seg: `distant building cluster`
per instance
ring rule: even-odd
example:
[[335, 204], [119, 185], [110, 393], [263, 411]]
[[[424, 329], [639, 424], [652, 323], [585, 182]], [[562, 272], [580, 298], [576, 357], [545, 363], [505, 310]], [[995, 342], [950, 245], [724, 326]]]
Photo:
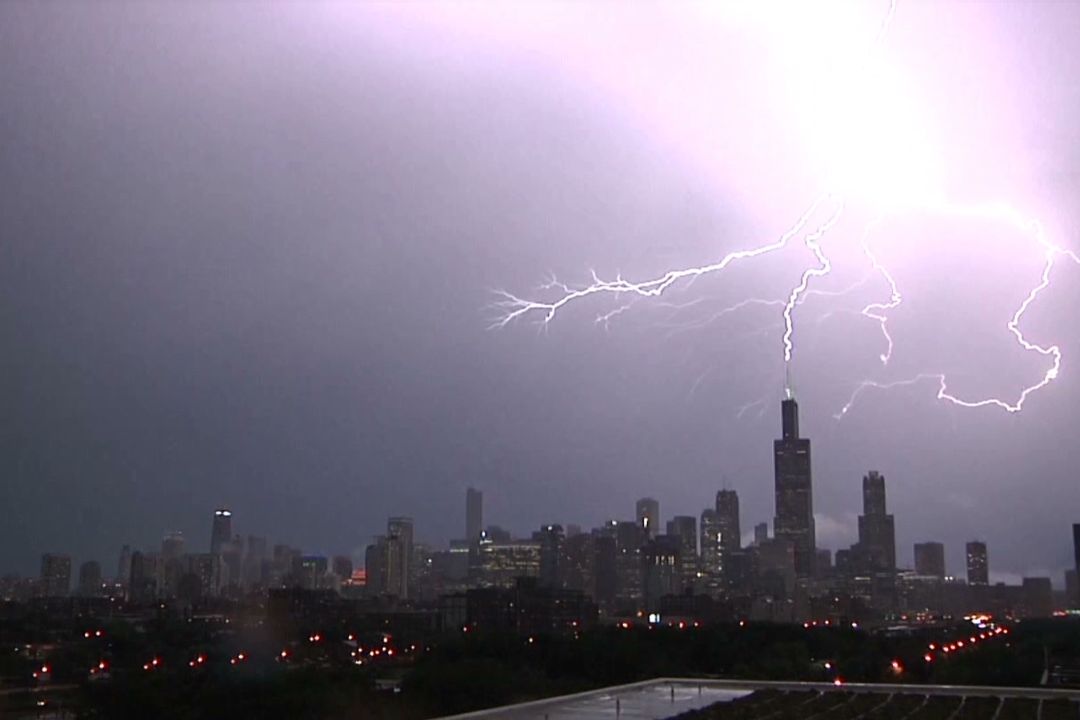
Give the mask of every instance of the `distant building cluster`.
[[[738, 492], [720, 488], [713, 503], [697, 516], [674, 516], [664, 523], [658, 499], [647, 497], [636, 501], [633, 519], [613, 519], [587, 531], [575, 525], [546, 524], [522, 538], [496, 525], [484, 525], [482, 491], [470, 487], [465, 495], [464, 536], [441, 549], [416, 541], [412, 517], [389, 517], [385, 530], [363, 552], [363, 568], [355, 568], [350, 556], [305, 555], [297, 548], [234, 532], [232, 510], [220, 507], [212, 512], [209, 552], [189, 552], [182, 533], [166, 533], [158, 550], [122, 549], [115, 577], [106, 578], [98, 561], [81, 564], [73, 594], [83, 597], [120, 595], [132, 602], [171, 600], [187, 603], [291, 589], [377, 599], [392, 606], [438, 607], [455, 622], [482, 616], [490, 623], [521, 627], [562, 621], [559, 608], [571, 608], [575, 624], [592, 617], [701, 616], [792, 622], [839, 619], [870, 623], [961, 615], [977, 611], [1020, 616], [1045, 616], [1064, 605], [1080, 608], [1080, 523], [1073, 526], [1076, 567], [1066, 573], [1066, 597], [1055, 597], [1049, 578], [1024, 578], [1020, 585], [990, 584], [987, 544], [976, 539], [966, 544], [966, 581], [948, 575], [943, 544], [931, 541], [914, 544], [914, 569], [897, 567], [895, 518], [887, 509], [885, 476], [871, 469], [862, 479], [863, 512], [858, 518], [858, 541], [834, 554], [816, 545], [810, 439], [800, 436], [798, 403], [791, 397], [781, 403], [781, 435], [774, 443], [775, 514], [770, 535], [767, 522], [755, 524], [749, 544], [743, 542]], [[49, 553], [42, 557], [40, 578], [3, 578], [0, 598], [67, 597], [72, 591], [71, 556]], [[499, 615], [504, 605], [545, 609], [527, 615]]]

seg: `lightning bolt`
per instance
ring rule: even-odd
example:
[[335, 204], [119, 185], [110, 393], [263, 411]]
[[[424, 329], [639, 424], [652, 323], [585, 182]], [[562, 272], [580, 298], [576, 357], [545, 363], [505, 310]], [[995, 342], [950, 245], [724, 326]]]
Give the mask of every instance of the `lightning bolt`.
[[687, 278], [691, 280], [704, 275], [720, 272], [736, 261], [757, 257], [785, 248], [793, 237], [801, 232], [825, 200], [824, 196], [814, 201], [809, 207], [781, 237], [773, 242], [753, 248], [730, 252], [717, 262], [706, 265], [668, 271], [657, 278], [635, 283], [618, 276], [613, 280], [603, 280], [593, 271], [591, 284], [575, 288], [553, 279], [541, 286], [542, 291], [561, 290], [561, 296], [551, 301], [534, 300], [523, 298], [503, 290], [494, 291], [499, 298], [493, 306], [503, 314], [488, 327], [492, 329], [502, 328], [526, 315], [539, 314], [543, 325], [547, 325], [569, 304], [597, 294], [631, 295], [650, 298], [662, 296], [674, 283]]
[[880, 216], [867, 225], [860, 241], [863, 252], [870, 262], [873, 269], [879, 273], [889, 286], [891, 292], [889, 301], [870, 303], [861, 310], [862, 315], [878, 322], [882, 333], [887, 344], [887, 349], [879, 357], [883, 365], [887, 365], [892, 355], [894, 344], [887, 327], [887, 317], [884, 313], [889, 310], [895, 309], [902, 301], [902, 296], [892, 275], [879, 261], [870, 248], [867, 239], [871, 231], [882, 222], [884, 216]]
[[785, 329], [782, 339], [784, 350], [784, 363], [790, 363], [793, 349], [792, 336], [794, 331], [792, 316], [794, 309], [800, 298], [807, 291], [811, 277], [820, 277], [829, 273], [832, 267], [831, 262], [821, 249], [821, 241], [824, 236], [839, 220], [844, 208], [843, 201], [838, 201], [834, 212], [829, 216], [825, 223], [814, 232], [809, 234], [805, 238], [805, 245], [815, 256], [819, 264], [818, 267], [808, 267], [801, 276], [800, 283], [791, 290], [783, 311]]
[[[591, 283], [576, 288], [553, 278], [539, 289], [556, 297], [550, 300], [529, 299], [501, 290], [495, 290], [498, 315], [489, 327], [502, 328], [528, 316], [539, 315], [541, 327], [546, 328], [566, 306], [594, 295], [610, 294], [617, 297], [658, 298], [682, 279], [688, 289], [702, 276], [721, 272], [736, 261], [747, 260], [785, 249], [793, 238], [804, 233], [811, 220], [824, 208], [832, 208], [820, 226], [802, 236], [804, 245], [817, 262], [805, 268], [784, 301], [749, 298], [716, 312], [707, 320], [678, 329], [696, 328], [751, 305], [782, 305], [783, 329], [782, 342], [784, 363], [788, 374], [786, 393], [791, 394], [790, 372], [794, 345], [794, 309], [811, 294], [810, 281], [830, 274], [833, 264], [822, 248], [824, 238], [840, 220], [845, 207], [845, 199], [831, 192], [816, 199], [776, 241], [731, 252], [712, 264], [669, 270], [660, 276], [640, 282], [632, 282], [619, 275], [608, 281], [591, 272]], [[975, 205], [942, 204], [922, 208], [943, 213], [1007, 222], [1035, 238], [1043, 251], [1044, 263], [1038, 283], [1031, 289], [1006, 323], [1007, 329], [1024, 351], [1050, 358], [1050, 365], [1040, 380], [1028, 386], [1012, 401], [994, 397], [971, 400], [950, 393], [945, 373], [921, 373], [912, 378], [889, 381], [865, 380], [856, 386], [849, 399], [835, 416], [838, 420], [848, 413], [860, 396], [869, 389], [886, 390], [936, 380], [938, 387], [936, 398], [964, 408], [996, 407], [1011, 413], [1019, 413], [1028, 397], [1058, 378], [1063, 357], [1059, 345], [1042, 345], [1028, 340], [1020, 326], [1026, 311], [1049, 285], [1056, 259], [1065, 256], [1080, 265], [1080, 258], [1072, 251], [1051, 243], [1038, 222], [1025, 217], [1009, 204]], [[869, 236], [886, 220], [883, 213], [866, 225], [860, 239], [861, 250], [872, 268], [888, 285], [888, 299], [866, 304], [859, 313], [878, 324], [886, 349], [878, 356], [883, 366], [888, 366], [896, 346], [888, 326], [889, 314], [904, 301], [896, 280], [870, 247]], [[896, 0], [892, 0], [871, 46], [876, 51], [896, 13]], [[597, 317], [595, 322], [607, 328], [612, 319], [630, 309], [631, 303], [626, 301], [613, 310]], [[757, 404], [752, 403], [739, 409], [737, 418]], [[699, 303], [701, 299], [670, 307], [682, 308]]]
[[[942, 205], [932, 209], [945, 214], [966, 217], [972, 217], [1007, 223], [1022, 232], [1035, 238], [1042, 251], [1044, 260], [1039, 282], [1029, 291], [1007, 322], [1006, 328], [1023, 350], [1051, 358], [1051, 363], [1040, 380], [1024, 388], [1013, 402], [996, 397], [973, 400], [963, 399], [949, 392], [946, 375], [942, 373], [923, 373], [909, 379], [887, 382], [865, 380], [857, 386], [848, 401], [834, 417], [840, 419], [850, 410], [858, 396], [869, 388], [884, 389], [912, 385], [928, 379], [935, 379], [939, 383], [936, 398], [966, 408], [997, 407], [1010, 413], [1020, 412], [1027, 398], [1033, 393], [1045, 387], [1059, 376], [1063, 353], [1058, 345], [1041, 345], [1027, 339], [1020, 326], [1024, 315], [1042, 292], [1049, 287], [1051, 273], [1058, 257], [1065, 257], [1080, 265], [1080, 258], [1072, 251], [1052, 243], [1038, 221], [1027, 217], [1009, 204], [983, 204], [979, 205]], [[888, 284], [891, 290], [890, 301], [885, 303], [872, 303], [862, 310], [862, 314], [878, 321], [887, 343], [887, 351], [880, 356], [883, 364], [887, 364], [893, 349], [893, 341], [887, 329], [887, 316], [883, 313], [898, 306], [902, 299], [895, 280], [885, 267], [880, 264], [869, 248], [865, 238], [871, 227], [881, 223], [880, 218], [869, 225], [862, 242], [864, 252]]]

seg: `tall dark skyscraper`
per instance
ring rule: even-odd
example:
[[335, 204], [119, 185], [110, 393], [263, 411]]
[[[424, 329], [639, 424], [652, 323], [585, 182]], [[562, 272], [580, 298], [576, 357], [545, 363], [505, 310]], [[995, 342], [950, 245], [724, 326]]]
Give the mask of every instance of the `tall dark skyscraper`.
[[979, 541], [972, 541], [967, 543], [966, 548], [967, 580], [969, 585], [988, 585], [988, 557], [986, 543]]
[[45, 597], [63, 597], [68, 595], [70, 590], [72, 562], [70, 556], [59, 554], [48, 553], [42, 556], [41, 567], [42, 592]]
[[387, 534], [387, 539], [390, 546], [389, 559], [387, 563], [387, 583], [386, 592], [402, 599], [408, 598], [410, 590], [409, 583], [412, 570], [413, 538], [413, 520], [409, 517], [392, 517], [388, 519]]
[[941, 579], [945, 578], [945, 560], [943, 544], [938, 542], [927, 542], [925, 543], [915, 543], [914, 548], [915, 571], [919, 575], [936, 577]]
[[716, 495], [715, 506], [717, 526], [720, 537], [720, 544], [722, 552], [733, 552], [741, 549], [741, 536], [740, 521], [739, 500], [736, 490], [719, 490]]
[[860, 559], [869, 572], [893, 572], [896, 567], [895, 538], [894, 517], [886, 512], [885, 478], [876, 471], [870, 471], [863, 479], [863, 497], [864, 513], [858, 517], [859, 549]]
[[767, 522], [762, 522], [754, 525], [754, 544], [759, 545], [765, 542], [769, 539], [768, 532], [768, 526]]
[[652, 498], [642, 498], [636, 502], [636, 520], [638, 524], [644, 531], [647, 536], [654, 536], [660, 533], [659, 521], [660, 517], [659, 506], [659, 502]]
[[679, 569], [681, 580], [681, 586], [677, 590], [692, 586], [698, 570], [698, 553], [697, 518], [690, 516], [676, 516], [667, 523], [667, 535], [678, 538], [679, 544]]
[[219, 508], [214, 511], [212, 529], [210, 550], [211, 554], [220, 554], [225, 551], [226, 547], [232, 540], [231, 511], [223, 508]]
[[474, 543], [478, 541], [483, 527], [483, 515], [482, 510], [483, 496], [481, 491], [470, 487], [467, 489], [466, 496], [465, 535], [465, 539]]
[[721, 551], [721, 541], [722, 535], [720, 530], [716, 512], [714, 508], [707, 508], [701, 513], [700, 522], [700, 569], [706, 576], [719, 578], [722, 570]]
[[170, 532], [163, 537], [161, 548], [161, 556], [167, 559], [176, 559], [182, 556], [185, 551], [185, 540], [182, 532]]
[[90, 560], [83, 563], [80, 567], [78, 581], [78, 591], [81, 596], [88, 597], [100, 594], [102, 589], [102, 574], [100, 562]]
[[813, 511], [810, 440], [799, 436], [798, 407], [793, 397], [782, 401], [782, 437], [774, 441], [775, 498], [774, 538], [790, 542], [794, 550], [795, 573], [799, 577], [813, 577], [816, 553], [815, 526]]

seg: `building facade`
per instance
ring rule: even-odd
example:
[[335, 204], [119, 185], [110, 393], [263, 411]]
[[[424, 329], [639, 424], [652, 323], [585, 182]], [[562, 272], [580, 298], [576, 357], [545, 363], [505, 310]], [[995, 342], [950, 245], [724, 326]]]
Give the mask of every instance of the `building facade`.
[[944, 580], [946, 572], [944, 545], [938, 542], [926, 542], [914, 544], [914, 557], [916, 574], [920, 576], [934, 577]]
[[792, 397], [782, 401], [782, 437], [774, 441], [775, 500], [774, 539], [789, 542], [793, 548], [796, 577], [805, 578], [813, 577], [816, 555], [816, 538], [812, 496], [811, 450], [809, 439], [800, 437], [799, 428], [798, 405]]
[[895, 535], [894, 517], [886, 512], [886, 500], [885, 479], [878, 471], [870, 471], [863, 479], [863, 500], [864, 512], [858, 519], [859, 550], [860, 562], [866, 571], [879, 573], [894, 572], [896, 568]]
[[988, 572], [988, 560], [987, 547], [985, 543], [981, 541], [971, 541], [966, 544], [966, 552], [967, 580], [969, 585], [987, 585], [989, 581]]
[[210, 548], [210, 552], [214, 554], [220, 554], [226, 551], [227, 547], [232, 541], [232, 515], [231, 510], [224, 508], [219, 508], [214, 511], [213, 517]]

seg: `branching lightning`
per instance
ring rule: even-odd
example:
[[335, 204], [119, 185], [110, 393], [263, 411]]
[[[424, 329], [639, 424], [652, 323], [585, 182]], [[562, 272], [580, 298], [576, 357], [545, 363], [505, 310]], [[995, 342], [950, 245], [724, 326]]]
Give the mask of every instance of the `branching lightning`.
[[[946, 376], [942, 373], [922, 373], [910, 379], [888, 382], [864, 381], [858, 385], [849, 400], [835, 416], [839, 419], [849, 411], [857, 397], [868, 388], [884, 389], [915, 384], [928, 379], [937, 379], [938, 385], [937, 398], [964, 408], [997, 407], [1011, 413], [1019, 412], [1030, 395], [1046, 386], [1059, 376], [1062, 358], [1061, 348], [1057, 344], [1045, 346], [1029, 341], [1019, 327], [1023, 316], [1042, 291], [1049, 287], [1051, 273], [1058, 257], [1064, 256], [1080, 264], [1080, 258], [1073, 251], [1059, 247], [1048, 240], [1040, 223], [1026, 217], [1009, 204], [964, 206], [951, 204], [936, 209], [942, 213], [1007, 222], [1023, 233], [1033, 236], [1042, 250], [1044, 261], [1039, 282], [1029, 291], [1006, 324], [1006, 328], [1024, 350], [1051, 358], [1051, 364], [1039, 381], [1022, 389], [1015, 401], [1011, 402], [995, 397], [972, 400], [963, 399], [949, 392]], [[880, 357], [886, 365], [893, 351], [893, 341], [887, 329], [885, 311], [893, 309], [900, 304], [902, 297], [892, 276], [877, 260], [869, 248], [864, 234], [862, 246], [867, 256], [889, 285], [891, 294], [889, 303], [874, 303], [863, 309], [862, 314], [879, 322], [887, 344], [887, 350]]]
[[[810, 289], [811, 280], [830, 274], [833, 263], [823, 249], [824, 239], [840, 220], [849, 199], [832, 191], [816, 199], [779, 238], [771, 242], [730, 252], [712, 264], [670, 270], [655, 278], [635, 283], [618, 275], [613, 279], [603, 279], [593, 270], [590, 284], [574, 287], [553, 278], [539, 289], [552, 300], [528, 299], [499, 289], [494, 306], [499, 314], [490, 327], [499, 329], [530, 316], [538, 316], [541, 328], [546, 328], [564, 308], [594, 295], [609, 295], [623, 299], [615, 309], [597, 316], [595, 322], [607, 329], [612, 319], [630, 310], [636, 299], [659, 298], [681, 281], [684, 290], [701, 277], [719, 273], [738, 261], [748, 260], [786, 249], [794, 238], [802, 236], [803, 244], [816, 261], [805, 268], [785, 299], [746, 298], [714, 313], [706, 320], [677, 326], [672, 332], [699, 327], [750, 306], [780, 306], [783, 327], [782, 346], [784, 363], [790, 378], [785, 387], [791, 395], [790, 376], [795, 334], [794, 310], [811, 294], [844, 294], [865, 281], [845, 291], [834, 292]], [[843, 418], [862, 394], [871, 389], [886, 390], [935, 380], [938, 387], [936, 398], [964, 408], [996, 407], [1013, 414], [1021, 411], [1027, 398], [1059, 377], [1063, 355], [1058, 344], [1042, 345], [1027, 339], [1021, 328], [1023, 316], [1048, 285], [1056, 260], [1064, 255], [1080, 265], [1080, 256], [1049, 241], [1041, 225], [1008, 205], [962, 205], [938, 202], [913, 204], [920, 211], [1008, 223], [1038, 242], [1044, 261], [1038, 283], [1032, 287], [1006, 323], [1007, 329], [1024, 351], [1049, 358], [1050, 364], [1040, 380], [1022, 389], [1014, 400], [991, 397], [967, 400], [950, 392], [945, 373], [928, 371], [907, 379], [882, 381], [867, 379], [858, 384], [835, 418]], [[884, 211], [864, 226], [859, 245], [873, 272], [880, 276], [887, 287], [889, 298], [866, 304], [858, 313], [878, 324], [885, 346], [879, 357], [883, 368], [888, 366], [896, 347], [888, 326], [889, 314], [904, 302], [896, 279], [871, 248], [870, 235], [887, 220]], [[896, 0], [891, 1], [872, 45], [875, 50], [889, 28], [896, 11]], [[661, 303], [678, 309], [701, 303], [701, 298], [682, 304]], [[740, 417], [763, 400], [741, 406], [735, 417]], [[814, 218], [824, 216], [819, 225], [808, 231]]]
[[757, 257], [785, 248], [791, 239], [800, 233], [826, 198], [822, 197], [816, 200], [780, 238], [773, 242], [753, 248], [731, 252], [714, 264], [667, 271], [660, 277], [637, 283], [631, 282], [619, 276], [612, 280], [604, 280], [592, 271], [592, 284], [575, 289], [554, 279], [540, 287], [545, 291], [556, 290], [562, 292], [562, 296], [550, 302], [522, 298], [502, 290], [494, 291], [501, 299], [494, 304], [503, 314], [491, 324], [490, 328], [501, 328], [527, 315], [540, 313], [544, 325], [549, 324], [563, 308], [574, 302], [590, 296], [599, 294], [632, 295], [644, 297], [659, 297], [679, 280], [720, 272], [736, 261]]

